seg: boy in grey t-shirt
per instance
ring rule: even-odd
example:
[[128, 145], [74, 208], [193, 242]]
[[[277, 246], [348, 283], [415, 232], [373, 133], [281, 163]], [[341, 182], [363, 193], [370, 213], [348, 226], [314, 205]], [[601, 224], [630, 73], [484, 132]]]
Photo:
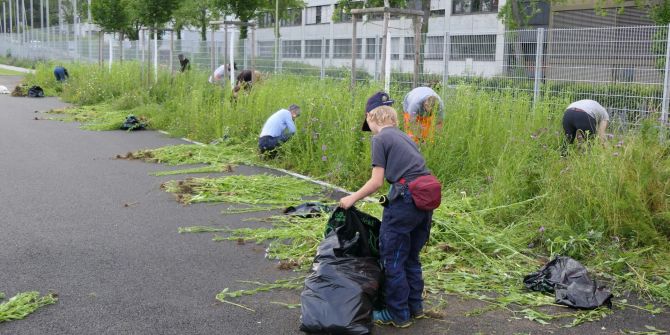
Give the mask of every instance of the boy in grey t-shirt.
[[369, 99], [366, 108], [366, 119], [363, 125], [363, 131], [372, 131], [374, 135], [372, 142], [372, 174], [369, 180], [356, 192], [340, 199], [340, 207], [347, 209], [360, 200], [372, 194], [382, 187], [385, 179], [393, 185], [389, 194], [389, 202], [384, 209], [380, 233], [380, 261], [384, 269], [385, 277], [384, 287], [386, 308], [372, 313], [375, 323], [403, 328], [411, 325], [411, 318], [424, 318], [422, 295], [424, 284], [419, 254], [429, 237], [433, 210], [423, 211], [416, 208], [408, 188], [407, 183], [420, 176], [429, 174], [424, 159], [413, 140], [397, 128], [397, 112], [389, 106], [393, 103], [385, 92], [378, 92]]

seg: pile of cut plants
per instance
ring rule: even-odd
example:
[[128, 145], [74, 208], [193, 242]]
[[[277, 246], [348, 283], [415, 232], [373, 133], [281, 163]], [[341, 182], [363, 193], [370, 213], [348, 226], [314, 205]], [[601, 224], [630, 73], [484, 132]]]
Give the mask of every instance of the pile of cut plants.
[[0, 292], [0, 323], [16, 320], [20, 320], [23, 319], [40, 308], [44, 306], [56, 303], [58, 299], [56, 293], [49, 293], [40, 297], [40, 293], [35, 291], [31, 291], [29, 292], [25, 292], [19, 293], [4, 302], [1, 301], [5, 298], [4, 293]]
[[227, 211], [230, 212], [251, 212], [285, 208], [302, 201], [307, 198], [312, 198], [320, 196], [323, 188], [315, 184], [289, 176], [277, 176], [265, 174], [249, 176], [234, 175], [215, 178], [188, 178], [184, 180], [172, 180], [162, 184], [160, 188], [175, 195], [177, 201], [184, 204], [188, 204], [204, 202], [217, 202], [246, 205], [245, 208]]
[[116, 156], [117, 159], [140, 160], [152, 163], [163, 163], [172, 166], [191, 165], [204, 164], [204, 166], [175, 170], [162, 171], [151, 173], [156, 176], [161, 176], [179, 174], [213, 173], [220, 172], [233, 172], [236, 165], [241, 164], [252, 165], [256, 160], [254, 152], [248, 145], [235, 143], [231, 141], [217, 141], [213, 144], [205, 145], [196, 145], [198, 144], [168, 146], [152, 149], [139, 150], [134, 152], [129, 152], [124, 155], [120, 154]]

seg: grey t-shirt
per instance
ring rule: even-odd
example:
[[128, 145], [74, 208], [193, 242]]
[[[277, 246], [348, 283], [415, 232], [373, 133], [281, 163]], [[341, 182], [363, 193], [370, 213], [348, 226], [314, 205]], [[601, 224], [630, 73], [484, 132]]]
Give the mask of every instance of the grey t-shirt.
[[603, 121], [609, 121], [609, 116], [606, 109], [596, 101], [588, 99], [585, 99], [574, 102], [567, 107], [567, 109], [576, 108], [581, 109], [589, 115], [595, 118], [598, 124]]
[[[372, 167], [381, 167], [385, 169], [384, 176], [389, 183], [394, 184], [398, 182], [401, 178], [410, 181], [420, 176], [429, 174], [430, 172], [426, 167], [425, 160], [419, 151], [414, 141], [409, 138], [404, 132], [395, 127], [388, 127], [382, 129], [379, 133], [372, 138]], [[393, 187], [389, 196], [392, 201], [397, 195], [397, 187]]]
[[442, 100], [438, 94], [429, 87], [417, 87], [408, 93], [404, 98], [403, 103], [403, 110], [409, 114], [412, 121], [416, 119], [417, 115], [421, 115], [425, 113], [423, 106], [424, 101], [428, 98], [432, 96], [436, 97], [438, 101], [438, 118], [443, 121], [445, 117], [444, 112], [444, 104]]

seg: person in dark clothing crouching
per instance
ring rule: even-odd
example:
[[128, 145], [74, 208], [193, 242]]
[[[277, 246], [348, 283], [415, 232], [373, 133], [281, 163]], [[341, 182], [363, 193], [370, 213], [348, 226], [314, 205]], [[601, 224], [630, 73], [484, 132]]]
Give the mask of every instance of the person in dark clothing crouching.
[[261, 73], [258, 71], [253, 71], [248, 69], [244, 69], [238, 74], [236, 78], [236, 82], [235, 86], [233, 90], [233, 98], [238, 98], [239, 91], [243, 89], [247, 91], [251, 90], [252, 86], [261, 79]]
[[605, 108], [595, 101], [586, 99], [577, 101], [569, 105], [564, 113], [562, 122], [567, 141], [572, 144], [576, 138], [582, 138], [586, 140], [597, 136], [601, 141], [605, 141], [606, 137], [606, 130], [609, 120], [609, 116]]
[[433, 210], [421, 210], [417, 208], [408, 187], [408, 182], [430, 174], [423, 157], [414, 141], [406, 134], [398, 129], [398, 121], [397, 112], [390, 106], [393, 102], [385, 92], [378, 92], [369, 99], [366, 106], [366, 117], [362, 131], [372, 131], [372, 171], [370, 179], [356, 192], [340, 199], [339, 206], [346, 209], [351, 207], [358, 201], [372, 194], [382, 187], [385, 179], [392, 185], [388, 195], [389, 202], [384, 209], [380, 233], [380, 259], [385, 275], [384, 288], [386, 309], [373, 311], [373, 319], [375, 323], [403, 328], [410, 326], [413, 318], [425, 318], [422, 296], [424, 284], [419, 256], [420, 251], [427, 241], [430, 233]]
[[62, 66], [56, 66], [54, 69], [54, 75], [57, 81], [59, 82], [63, 82], [68, 79], [69, 75], [67, 69]]
[[265, 155], [270, 158], [274, 158], [276, 154], [276, 150], [280, 145], [289, 140], [292, 135], [296, 132], [296, 127], [294, 121], [300, 114], [301, 111], [298, 105], [293, 104], [287, 108], [289, 109], [281, 109], [268, 118], [263, 127], [258, 140], [260, 153]]

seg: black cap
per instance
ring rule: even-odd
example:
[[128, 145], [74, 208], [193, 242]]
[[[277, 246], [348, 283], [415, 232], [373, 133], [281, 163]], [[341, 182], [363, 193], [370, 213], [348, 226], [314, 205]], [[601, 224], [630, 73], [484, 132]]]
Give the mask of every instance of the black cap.
[[[394, 102], [386, 92], [380, 91], [371, 96], [367, 101], [366, 106], [365, 112], [366, 114], [378, 107], [383, 106], [391, 106]], [[367, 119], [364, 119], [361, 131], [371, 131], [367, 122]]]

